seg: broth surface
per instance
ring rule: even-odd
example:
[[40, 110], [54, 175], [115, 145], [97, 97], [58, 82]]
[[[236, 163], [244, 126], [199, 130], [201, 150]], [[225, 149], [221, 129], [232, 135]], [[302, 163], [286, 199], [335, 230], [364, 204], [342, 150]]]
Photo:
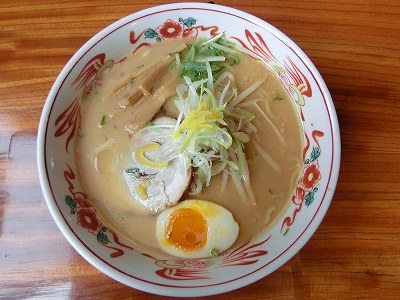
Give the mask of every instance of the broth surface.
[[[131, 195], [122, 175], [126, 167], [126, 158], [131, 156], [131, 142], [134, 132], [145, 126], [155, 113], [164, 114], [174, 114], [173, 102], [167, 101], [159, 113], [157, 108], [163, 97], [174, 93], [176, 86], [182, 81], [177, 75], [176, 68], [168, 69], [159, 83], [160, 94], [144, 97], [132, 107], [127, 107], [123, 113], [118, 113], [112, 118], [106, 117], [104, 124], [100, 127], [101, 120], [111, 112], [121, 111], [117, 99], [122, 99], [125, 95], [118, 95], [118, 90], [127, 79], [131, 85], [124, 87], [123, 92], [137, 89], [134, 78], [164, 59], [172, 52], [183, 44], [181, 40], [162, 42], [127, 57], [122, 63], [115, 64], [96, 89], [81, 105], [81, 117], [80, 133], [76, 151], [82, 180], [87, 193], [95, 207], [116, 230], [134, 243], [136, 248], [167, 256], [159, 250], [155, 235], [156, 216], [142, 214], [140, 207], [131, 200]], [[199, 199], [212, 201], [223, 206], [232, 213], [240, 228], [239, 235], [235, 245], [241, 244], [268, 228], [288, 204], [299, 175], [302, 165], [303, 137], [299, 118], [292, 100], [280, 81], [259, 61], [244, 54], [237, 65], [232, 67], [230, 71], [235, 75], [235, 82], [240, 93], [262, 77], [266, 81], [244, 101], [259, 99], [258, 105], [268, 117], [268, 121], [255, 106], [250, 105], [246, 108], [254, 113], [256, 117], [253, 123], [259, 131], [252, 134], [252, 140], [244, 146], [250, 174], [251, 184], [257, 204], [253, 205], [239, 197], [236, 187], [229, 176], [225, 191], [221, 189], [222, 174], [213, 177], [209, 186], [196, 196], [184, 195], [188, 199]], [[265, 161], [266, 154], [277, 164], [273, 166]], [[280, 95], [281, 100], [274, 100], [275, 95]]]

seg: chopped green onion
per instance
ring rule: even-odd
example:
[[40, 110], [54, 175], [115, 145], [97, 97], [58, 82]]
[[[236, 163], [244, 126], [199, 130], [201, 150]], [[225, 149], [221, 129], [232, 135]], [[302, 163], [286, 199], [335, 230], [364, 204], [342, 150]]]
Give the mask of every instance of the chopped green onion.
[[130, 169], [126, 169], [125, 172], [128, 174], [135, 175], [139, 174], [140, 171], [139, 168], [128, 168]]
[[237, 56], [235, 55], [231, 55], [226, 57], [226, 61], [228, 62], [229, 66], [233, 66], [238, 64], [240, 62], [240, 58]]
[[212, 47], [227, 53], [235, 54], [239, 54], [239, 51], [235, 49], [229, 48], [231, 47], [224, 46], [214, 42], [214, 43], [211, 44]]
[[181, 65], [181, 63], [179, 53], [175, 53], [175, 61], [177, 66], [180, 67]]
[[210, 251], [211, 258], [212, 257], [218, 257], [219, 256], [219, 252], [216, 248], [212, 248]]
[[250, 137], [247, 133], [241, 132], [237, 132], [233, 134], [235, 138], [236, 138], [243, 143], [248, 143], [250, 141]]
[[207, 62], [225, 61], [225, 57], [221, 56], [213, 56], [209, 57], [197, 58], [196, 57], [195, 62], [204, 62], [209, 61]]
[[278, 94], [276, 94], [273, 98], [273, 100], [278, 101], [282, 100], [284, 98], [282, 97]]
[[196, 48], [195, 44], [191, 44], [188, 48], [189, 50], [188, 54], [187, 61], [192, 62], [194, 61], [196, 54], [197, 50], [197, 46]]
[[235, 43], [226, 40], [223, 33], [217, 35], [198, 45], [196, 42], [191, 44], [179, 54], [181, 57], [183, 62], [179, 66], [178, 59], [176, 59], [177, 64], [180, 68], [178, 75], [182, 77], [187, 76], [193, 81], [197, 81], [202, 79], [207, 78], [207, 69], [205, 65], [206, 61], [210, 63], [210, 67], [212, 71], [213, 76], [219, 73], [227, 66], [231, 66], [237, 64], [239, 61], [239, 55], [241, 52], [235, 47]]
[[202, 43], [201, 46], [204, 46], [209, 44], [215, 41], [216, 41], [221, 38], [224, 34], [225, 33], [221, 33], [217, 35], [216, 35], [213, 37]]
[[125, 173], [127, 173], [127, 174], [135, 176], [136, 178], [148, 176], [153, 174], [148, 174], [141, 172], [139, 168], [127, 168], [129, 169], [125, 169]]
[[103, 127], [106, 121], [106, 117], [107, 116], [103, 115], [100, 122], [98, 127], [101, 128]]
[[[236, 47], [235, 43], [227, 39], [226, 38], [223, 34], [219, 40], [218, 38], [218, 43], [225, 46], [232, 48], [235, 48]], [[239, 50], [238, 48], [237, 50]]]

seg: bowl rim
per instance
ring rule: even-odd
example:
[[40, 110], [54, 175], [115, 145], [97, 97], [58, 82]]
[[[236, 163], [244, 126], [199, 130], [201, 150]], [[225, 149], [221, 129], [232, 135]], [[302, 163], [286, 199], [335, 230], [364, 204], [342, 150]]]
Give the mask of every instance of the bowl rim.
[[[248, 13], [231, 7], [209, 3], [181, 2], [155, 6], [135, 12], [114, 22], [96, 34], [75, 52], [59, 74], [53, 85], [45, 102], [39, 124], [37, 142], [37, 165], [42, 192], [53, 219], [64, 236], [77, 252], [91, 264], [106, 275], [126, 285], [147, 292], [167, 296], [175, 296], [181, 297], [214, 295], [234, 290], [250, 284], [268, 275], [278, 269], [298, 253], [314, 233], [322, 221], [330, 205], [337, 182], [339, 173], [341, 152], [341, 146], [339, 126], [335, 108], [329, 91], [320, 73], [305, 53], [287, 36], [268, 22]], [[324, 98], [330, 120], [332, 140], [332, 155], [331, 170], [327, 186], [333, 193], [325, 192], [319, 208], [303, 231], [293, 243], [270, 263], [276, 266], [269, 270], [263, 266], [258, 268], [247, 274], [234, 280], [198, 288], [172, 287], [154, 283], [121, 274], [121, 271], [116, 271], [108, 264], [101, 259], [75, 235], [60, 212], [54, 200], [47, 172], [47, 166], [45, 152], [48, 120], [59, 90], [69, 73], [84, 55], [99, 42], [108, 35], [127, 24], [150, 15], [162, 12], [182, 9], [198, 9], [227, 14], [242, 19], [270, 32], [294, 52], [304, 64], [314, 78]], [[177, 290], [180, 294], [176, 296]], [[310, 229], [311, 222], [313, 225]]]

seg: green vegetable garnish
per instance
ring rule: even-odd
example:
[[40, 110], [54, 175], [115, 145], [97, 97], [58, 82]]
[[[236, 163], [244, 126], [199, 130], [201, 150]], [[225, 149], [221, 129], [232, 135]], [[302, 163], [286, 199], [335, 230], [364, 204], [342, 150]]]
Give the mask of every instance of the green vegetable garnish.
[[221, 33], [200, 44], [197, 42], [191, 44], [183, 51], [179, 53], [181, 61], [185, 61], [180, 66], [178, 74], [182, 77], [189, 77], [191, 81], [197, 81], [208, 77], [208, 72], [206, 64], [204, 62], [208, 60], [212, 75], [212, 77], [224, 70], [226, 66], [231, 66], [237, 64], [240, 60], [241, 52], [236, 47], [234, 43], [227, 40], [222, 33]]
[[99, 128], [103, 127], [106, 121], [106, 117], [107, 116], [103, 115], [99, 124]]
[[278, 94], [276, 94], [273, 98], [273, 100], [278, 101], [282, 100], [284, 98], [282, 97]]
[[140, 172], [139, 168], [128, 168], [130, 169], [126, 169], [125, 172], [128, 174], [135, 175], [139, 174], [139, 170]]
[[[197, 81], [202, 79], [207, 78], [207, 69], [205, 63], [187, 61], [182, 64], [178, 74], [180, 75], [178, 76], [184, 77], [184, 76], [188, 77], [193, 81]], [[212, 74], [215, 74], [221, 71], [223, 67], [214, 63], [210, 63]]]
[[229, 55], [226, 60], [230, 66], [233, 66], [239, 63], [240, 62], [240, 58], [237, 56], [233, 55]]
[[218, 257], [219, 253], [219, 251], [215, 248], [214, 248], [210, 250], [210, 255], [213, 257]]
[[130, 174], [128, 175], [132, 175], [136, 177], [142, 177], [151, 175], [149, 174], [148, 174], [141, 172], [139, 168], [127, 168], [129, 169], [125, 169], [125, 173]]

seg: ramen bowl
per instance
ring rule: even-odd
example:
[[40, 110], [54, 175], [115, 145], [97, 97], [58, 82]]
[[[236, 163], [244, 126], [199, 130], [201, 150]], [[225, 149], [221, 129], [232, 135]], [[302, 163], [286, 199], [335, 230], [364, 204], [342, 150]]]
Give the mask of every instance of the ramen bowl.
[[[153, 7], [130, 15], [112, 24], [90, 39], [70, 60], [59, 75], [50, 92], [43, 110], [38, 133], [38, 167], [42, 190], [48, 207], [56, 223], [67, 240], [86, 260], [102, 272], [125, 285], [151, 293], [170, 296], [203, 296], [226, 292], [245, 286], [266, 276], [284, 264], [298, 252], [312, 236], [322, 220], [330, 204], [337, 181], [340, 158], [340, 143], [338, 123], [334, 106], [328, 90], [319, 72], [300, 48], [284, 34], [266, 22], [242, 11], [218, 5], [195, 3], [180, 3]], [[75, 144], [79, 129], [80, 116], [80, 105], [104, 72], [125, 55], [166, 39], [207, 36], [224, 33], [239, 45], [265, 62], [289, 93], [299, 115], [304, 135], [303, 164], [299, 179], [285, 210], [265, 232], [242, 244], [234, 247], [216, 257], [193, 259], [157, 257], [153, 254], [138, 250], [106, 221], [93, 206], [81, 183], [75, 157]]]

